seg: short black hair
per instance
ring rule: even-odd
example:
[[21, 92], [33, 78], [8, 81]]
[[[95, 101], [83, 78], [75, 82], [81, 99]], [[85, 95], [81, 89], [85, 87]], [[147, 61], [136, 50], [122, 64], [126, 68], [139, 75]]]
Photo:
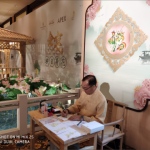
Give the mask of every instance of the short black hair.
[[82, 81], [86, 81], [87, 80], [89, 85], [92, 86], [97, 84], [97, 81], [95, 76], [93, 75], [86, 75], [88, 76], [83, 77]]

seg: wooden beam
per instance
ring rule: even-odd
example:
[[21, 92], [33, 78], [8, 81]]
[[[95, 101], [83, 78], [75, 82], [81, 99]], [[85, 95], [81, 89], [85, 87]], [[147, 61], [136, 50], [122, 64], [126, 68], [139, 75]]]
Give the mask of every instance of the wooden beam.
[[22, 70], [21, 68], [21, 74], [20, 72], [21, 77], [24, 77], [25, 76], [26, 68], [26, 46], [25, 42], [20, 42], [20, 48], [21, 62], [21, 66]]

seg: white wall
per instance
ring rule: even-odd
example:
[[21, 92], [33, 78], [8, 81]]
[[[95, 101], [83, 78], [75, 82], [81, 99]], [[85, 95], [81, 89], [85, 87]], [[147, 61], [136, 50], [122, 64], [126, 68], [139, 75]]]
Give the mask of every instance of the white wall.
[[[105, 96], [109, 99], [110, 97], [118, 101], [121, 101], [126, 103], [130, 106], [128, 107], [136, 108], [133, 102], [135, 99], [134, 95], [134, 91], [137, 86], [141, 86], [143, 81], [146, 79], [150, 79], [150, 59], [147, 63], [142, 63], [141, 59], [139, 59], [139, 56], [142, 55], [142, 51], [146, 50], [150, 52], [150, 29], [149, 31], [150, 22], [148, 18], [150, 18], [150, 6], [148, 5], [147, 5], [146, 1], [135, 1], [137, 0], [131, 1], [119, 1], [113, 0], [109, 1], [109, 0], [106, 1], [102, 0], [101, 2], [101, 6], [100, 10], [96, 13], [96, 17], [91, 21], [91, 25], [86, 31], [86, 36], [85, 59], [85, 65], [88, 65], [89, 69], [88, 72], [91, 73], [95, 74], [98, 79], [99, 85], [100, 88], [103, 84], [107, 83], [109, 84], [109, 88], [105, 90], [109, 90]], [[132, 21], [136, 23], [136, 24], [140, 29], [147, 37], [147, 38], [138, 49], [134, 52], [133, 56], [130, 57], [129, 60], [124, 63], [118, 70], [114, 71], [108, 63], [104, 58], [99, 50], [94, 43], [105, 27], [106, 24], [118, 8], [120, 8], [127, 16], [131, 18]]]
[[[150, 6], [144, 1], [138, 1], [134, 0], [130, 1], [126, 0], [122, 1], [113, 0], [109, 1], [109, 0], [105, 1], [103, 0], [99, 2], [101, 2], [101, 6], [100, 10], [96, 13], [96, 17], [90, 22], [91, 26], [86, 29], [86, 34], [85, 57], [85, 65], [84, 72], [90, 74], [96, 75], [99, 84], [98, 85], [108, 100], [109, 99], [121, 101], [127, 104], [132, 108], [137, 109], [134, 104], [134, 90], [137, 85], [141, 86], [143, 81], [146, 79], [150, 79], [150, 62], [142, 63], [139, 57], [142, 53], [142, 51], [146, 50], [150, 51], [150, 29], [149, 31], [150, 23]], [[94, 43], [97, 38], [101, 33], [107, 23], [117, 9], [119, 8], [134, 21], [147, 37], [143, 44], [138, 48], [134, 55], [117, 70], [113, 71], [109, 64], [104, 59], [101, 53]], [[150, 117], [149, 117], [150, 108], [148, 104], [148, 108], [142, 112], [138, 112], [127, 109], [126, 117], [125, 132], [125, 136], [124, 140], [125, 144], [132, 147], [137, 150], [146, 150], [150, 149], [150, 145], [149, 141], [150, 137], [149, 130], [150, 132], [149, 122], [150, 124]], [[143, 92], [138, 96], [143, 98]], [[147, 82], [147, 86], [149, 86], [149, 82]]]

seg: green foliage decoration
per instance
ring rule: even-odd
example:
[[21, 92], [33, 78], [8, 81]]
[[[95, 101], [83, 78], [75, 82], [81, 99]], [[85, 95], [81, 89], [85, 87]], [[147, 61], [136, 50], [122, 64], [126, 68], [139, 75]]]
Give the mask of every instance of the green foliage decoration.
[[[20, 94], [27, 94], [31, 96], [31, 97], [42, 96], [53, 95], [65, 92], [70, 89], [65, 83], [59, 83], [49, 84], [44, 81], [45, 80], [41, 80], [37, 78], [32, 79], [34, 78], [33, 77], [28, 75], [23, 78], [17, 78], [19, 77], [15, 75], [13, 76], [9, 76], [11, 77], [0, 80], [0, 101], [8, 100], [12, 100], [17, 99], [17, 95]], [[25, 90], [26, 88], [26, 92]]]

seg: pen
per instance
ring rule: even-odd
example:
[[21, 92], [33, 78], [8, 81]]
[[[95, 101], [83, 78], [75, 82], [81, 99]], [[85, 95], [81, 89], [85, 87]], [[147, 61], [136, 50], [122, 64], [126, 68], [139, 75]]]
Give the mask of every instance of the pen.
[[78, 126], [83, 120], [84, 122], [84, 116], [81, 116], [81, 120], [80, 121], [77, 125]]
[[66, 110], [69, 114], [69, 110], [67, 109], [63, 109], [63, 112], [66, 113]]
[[82, 121], [81, 119], [80, 122], [76, 125], [78, 126]]
[[65, 112], [66, 109], [63, 109], [63, 112], [66, 113], [66, 110]]
[[67, 115], [66, 110], [69, 111], [66, 109], [63, 109], [63, 113], [65, 113], [65, 116], [63, 117], [67, 117]]

